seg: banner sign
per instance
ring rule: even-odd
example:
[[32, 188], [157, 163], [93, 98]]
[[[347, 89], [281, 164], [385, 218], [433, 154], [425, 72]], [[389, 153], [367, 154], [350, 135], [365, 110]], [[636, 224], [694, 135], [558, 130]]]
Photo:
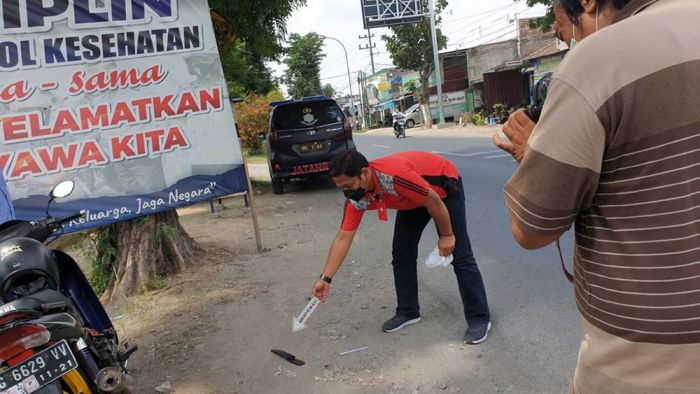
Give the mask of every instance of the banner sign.
[[87, 217], [67, 224], [66, 231], [76, 231], [172, 209], [247, 190], [247, 183], [230, 103], [219, 58], [207, 0], [3, 0], [0, 21], [0, 163], [19, 219], [34, 219], [43, 217], [49, 191], [62, 180], [74, 180], [77, 188], [70, 197], [57, 203], [51, 211], [55, 216], [78, 210], [88, 210]]
[[[442, 94], [443, 104], [444, 117], [452, 117], [459, 113], [467, 112], [466, 93], [465, 91], [459, 91], [457, 92], [447, 92]], [[431, 95], [429, 102], [431, 112], [435, 118], [438, 116], [438, 95]]]

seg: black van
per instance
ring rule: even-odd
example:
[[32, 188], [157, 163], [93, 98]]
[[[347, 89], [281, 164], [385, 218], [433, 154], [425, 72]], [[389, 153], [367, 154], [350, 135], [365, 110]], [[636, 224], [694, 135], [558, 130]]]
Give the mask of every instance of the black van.
[[349, 150], [356, 150], [352, 137], [352, 128], [349, 120], [335, 101], [324, 96], [313, 96], [298, 100], [288, 100], [271, 103], [272, 108], [268, 133], [266, 139], [269, 168], [274, 194], [283, 194], [284, 183], [294, 179], [327, 173], [330, 160], [337, 154]]

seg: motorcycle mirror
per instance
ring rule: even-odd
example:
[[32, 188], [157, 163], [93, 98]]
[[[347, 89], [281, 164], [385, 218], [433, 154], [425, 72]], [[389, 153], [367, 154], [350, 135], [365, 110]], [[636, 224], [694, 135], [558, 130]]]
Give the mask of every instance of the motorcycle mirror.
[[68, 196], [73, 192], [74, 188], [74, 182], [69, 180], [61, 182], [55, 186], [53, 190], [51, 191], [49, 196], [53, 199], [64, 198]]

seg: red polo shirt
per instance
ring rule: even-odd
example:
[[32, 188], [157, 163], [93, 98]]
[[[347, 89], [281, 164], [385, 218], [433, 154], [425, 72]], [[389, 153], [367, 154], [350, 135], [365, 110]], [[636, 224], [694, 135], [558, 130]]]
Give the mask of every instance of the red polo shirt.
[[384, 157], [370, 162], [369, 166], [373, 177], [374, 189], [373, 193], [366, 193], [363, 199], [358, 202], [349, 199], [346, 201], [341, 229], [345, 231], [353, 231], [357, 229], [366, 210], [376, 210], [380, 207], [399, 210], [410, 210], [423, 206], [428, 195], [429, 189], [433, 189], [442, 199], [446, 198], [446, 192], [443, 187], [445, 181], [459, 179], [460, 175], [455, 165], [450, 161], [441, 156], [431, 153], [414, 151], [416, 152], [403, 152]]

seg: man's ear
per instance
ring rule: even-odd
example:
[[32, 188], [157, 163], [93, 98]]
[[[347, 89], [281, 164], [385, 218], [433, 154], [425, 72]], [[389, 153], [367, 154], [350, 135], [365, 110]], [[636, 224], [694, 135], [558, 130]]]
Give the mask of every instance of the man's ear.
[[582, 0], [581, 3], [582, 7], [584, 8], [584, 12], [592, 15], [596, 13], [598, 5], [598, 1], [596, 0]]

